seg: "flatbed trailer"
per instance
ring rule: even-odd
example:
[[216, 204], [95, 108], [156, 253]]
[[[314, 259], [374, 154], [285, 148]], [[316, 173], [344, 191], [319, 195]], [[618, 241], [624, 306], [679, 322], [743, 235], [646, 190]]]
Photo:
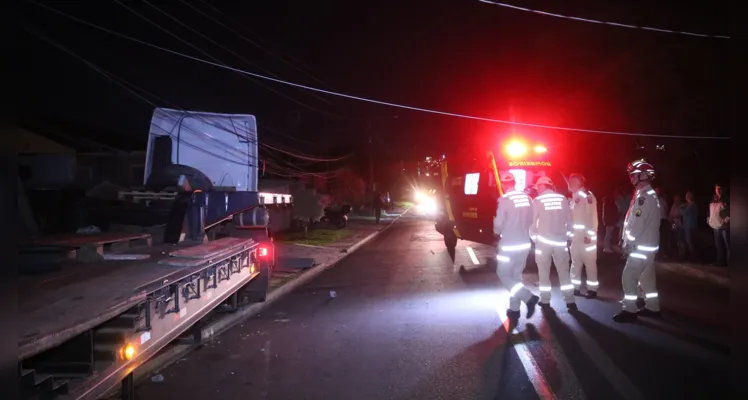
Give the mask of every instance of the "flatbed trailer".
[[[134, 398], [133, 372], [171, 343], [201, 343], [202, 323], [215, 312], [235, 311], [243, 302], [264, 302], [275, 261], [275, 249], [268, 230], [270, 208], [291, 209], [293, 202], [290, 194], [258, 192], [258, 175], [256, 122], [253, 116], [187, 112], [177, 110], [155, 109], [147, 148], [144, 191], [118, 193], [120, 200], [143, 204], [144, 219], [156, 220], [165, 226], [163, 237], [153, 239], [149, 233], [122, 234], [112, 233], [36, 238], [19, 249], [21, 254], [38, 263], [26, 269], [40, 275], [21, 277], [18, 372], [20, 391], [25, 398], [99, 399], [122, 383], [121, 394], [124, 399]], [[148, 204], [158, 202], [157, 210], [148, 215]], [[126, 213], [124, 209], [113, 207], [107, 214]]]
[[186, 335], [196, 342], [200, 341], [200, 320], [215, 310], [236, 309], [243, 298], [249, 301], [263, 301], [274, 256], [269, 246], [253, 239], [229, 237], [194, 246], [178, 245], [164, 245], [131, 249], [127, 254], [146, 254], [151, 257], [146, 261], [108, 261], [75, 266], [53, 276], [25, 277], [19, 301], [21, 336], [19, 343], [19, 370], [21, 390], [25, 398], [49, 398], [98, 399], [122, 381], [122, 398], [132, 398], [132, 372], [172, 341]]
[[[133, 371], [175, 340], [200, 343], [202, 329], [199, 322], [213, 312], [234, 311], [244, 302], [264, 302], [275, 261], [274, 245], [267, 233], [267, 207], [290, 207], [290, 196], [252, 192], [193, 191], [177, 193], [174, 197], [170, 219], [165, 228], [162, 244], [154, 245], [149, 234], [99, 234], [39, 239], [27, 244], [32, 247], [55, 246], [85, 253], [86, 257], [75, 256], [57, 272], [23, 277], [19, 308], [21, 335], [19, 342], [18, 370], [20, 390], [25, 398], [99, 399], [121, 382], [123, 399], [133, 397]], [[129, 247], [137, 242], [146, 244], [138, 247]], [[217, 238], [222, 234], [230, 237]]]

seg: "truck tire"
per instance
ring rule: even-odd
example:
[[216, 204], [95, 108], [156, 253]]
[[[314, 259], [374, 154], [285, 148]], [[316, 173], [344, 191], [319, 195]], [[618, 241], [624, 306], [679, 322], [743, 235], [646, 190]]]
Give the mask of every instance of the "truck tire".
[[242, 293], [249, 303], [260, 303], [266, 301], [267, 294], [269, 287], [269, 283], [273, 268], [269, 263], [260, 263], [260, 274], [247, 284]]

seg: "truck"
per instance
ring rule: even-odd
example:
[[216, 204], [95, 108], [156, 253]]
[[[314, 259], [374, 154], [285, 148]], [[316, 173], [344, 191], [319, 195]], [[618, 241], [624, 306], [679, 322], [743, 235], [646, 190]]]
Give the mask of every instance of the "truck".
[[[153, 113], [147, 143], [143, 189], [120, 192], [119, 196], [140, 204], [141, 219], [163, 220], [165, 227], [157, 234], [142, 232], [98, 232], [32, 237], [19, 247], [19, 262], [34, 274], [21, 274], [19, 302], [18, 385], [23, 398], [98, 399], [120, 386], [120, 393], [123, 399], [134, 399], [134, 371], [168, 347], [180, 343], [200, 344], [203, 322], [224, 312], [234, 312], [245, 304], [265, 301], [276, 257], [274, 243], [268, 233], [268, 209], [293, 207], [291, 194], [258, 192], [260, 164], [255, 116], [243, 114], [222, 114], [158, 108]], [[19, 178], [19, 204], [24, 189]]]
[[513, 136], [504, 140], [503, 144], [497, 143], [484, 149], [482, 153], [470, 148], [461, 153], [446, 156], [441, 165], [441, 183], [437, 195], [437, 210], [435, 214], [435, 228], [443, 237], [445, 245], [450, 253], [454, 254], [458, 240], [465, 240], [481, 244], [492, 245], [497, 241], [493, 231], [493, 223], [499, 198], [504, 192], [499, 177], [501, 173], [510, 172], [516, 179], [516, 189], [524, 191], [534, 198], [536, 194], [532, 185], [540, 176], [548, 176], [557, 184], [566, 180], [555, 169], [547, 147], [543, 144], [520, 137]]

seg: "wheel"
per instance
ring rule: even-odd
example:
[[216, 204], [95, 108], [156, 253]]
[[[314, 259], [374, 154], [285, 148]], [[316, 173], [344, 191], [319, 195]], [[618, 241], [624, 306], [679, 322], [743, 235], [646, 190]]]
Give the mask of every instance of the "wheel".
[[265, 302], [269, 286], [270, 276], [272, 272], [272, 268], [268, 263], [260, 262], [260, 274], [248, 283], [243, 290], [243, 297], [250, 303]]

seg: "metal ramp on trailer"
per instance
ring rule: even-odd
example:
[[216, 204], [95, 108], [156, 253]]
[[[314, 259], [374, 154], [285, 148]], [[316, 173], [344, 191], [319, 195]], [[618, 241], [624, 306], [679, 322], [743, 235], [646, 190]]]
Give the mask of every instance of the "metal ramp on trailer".
[[193, 247], [168, 245], [146, 248], [152, 257], [147, 261], [109, 261], [96, 264], [84, 264], [49, 277], [27, 277], [22, 286], [19, 311], [22, 335], [19, 341], [19, 376], [26, 395], [40, 393], [65, 396], [76, 399], [97, 399], [123, 381], [123, 394], [127, 394], [132, 384], [132, 371], [175, 339], [184, 334], [203, 317], [221, 305], [260, 274], [255, 252], [260, 244], [251, 239], [226, 238]]

